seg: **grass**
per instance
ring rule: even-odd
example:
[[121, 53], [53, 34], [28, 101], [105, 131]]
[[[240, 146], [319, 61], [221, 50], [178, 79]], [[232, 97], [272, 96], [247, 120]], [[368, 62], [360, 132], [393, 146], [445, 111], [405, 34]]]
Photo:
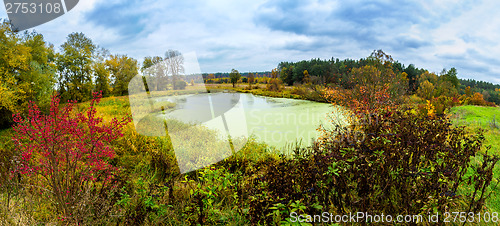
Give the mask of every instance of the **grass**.
[[[500, 107], [491, 107], [466, 105], [467, 106], [459, 106], [455, 107], [450, 110], [451, 115], [451, 119], [454, 125], [459, 126], [466, 126], [471, 131], [476, 131], [479, 129], [484, 129], [485, 141], [483, 147], [483, 153], [489, 147], [488, 153], [500, 155], [500, 122], [497, 120], [500, 119]], [[500, 212], [500, 188], [497, 187], [493, 192], [492, 197], [486, 203], [487, 208], [494, 212]], [[498, 182], [500, 179], [500, 164], [497, 164], [493, 171], [494, 175], [493, 184]]]
[[485, 129], [485, 136], [486, 140], [483, 146], [487, 146], [491, 145], [491, 152], [496, 154], [500, 154], [500, 107], [494, 107], [474, 106], [469, 105], [465, 106], [458, 106], [451, 109], [450, 112], [452, 116], [451, 118], [454, 125], [461, 126], [466, 126], [473, 130], [480, 129]]

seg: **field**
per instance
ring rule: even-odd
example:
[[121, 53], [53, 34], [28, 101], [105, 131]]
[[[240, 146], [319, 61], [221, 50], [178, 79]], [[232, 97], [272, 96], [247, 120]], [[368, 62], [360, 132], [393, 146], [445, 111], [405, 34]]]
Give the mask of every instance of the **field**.
[[485, 130], [485, 135], [486, 139], [485, 146], [491, 145], [491, 150], [493, 153], [500, 154], [500, 107], [496, 107], [474, 106], [468, 105], [466, 106], [460, 106], [452, 108], [450, 112], [452, 115], [451, 119], [455, 125], [463, 126], [467, 126], [472, 129], [478, 129], [480, 128]]
[[[457, 126], [466, 126], [471, 131], [475, 131], [482, 128], [484, 130], [485, 140], [482, 152], [488, 150], [489, 153], [500, 155], [500, 124], [498, 120], [500, 116], [500, 107], [496, 107], [474, 106], [469, 105], [465, 106], [458, 106], [450, 109], [451, 117], [453, 124]], [[500, 188], [497, 188], [492, 195], [492, 197], [487, 203], [487, 207], [494, 212], [500, 212]], [[494, 178], [492, 183], [498, 183], [500, 176], [500, 166], [498, 163], [494, 170]]]

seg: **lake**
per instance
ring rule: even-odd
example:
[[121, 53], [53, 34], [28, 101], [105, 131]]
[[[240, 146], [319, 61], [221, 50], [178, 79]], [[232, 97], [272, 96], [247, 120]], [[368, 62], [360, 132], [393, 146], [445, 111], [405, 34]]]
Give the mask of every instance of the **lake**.
[[200, 124], [209, 128], [220, 132], [220, 134], [227, 134], [233, 137], [253, 137], [258, 141], [262, 141], [268, 144], [281, 148], [287, 145], [299, 142], [303, 145], [310, 145], [313, 139], [317, 138], [319, 134], [317, 130], [321, 124], [328, 125], [328, 114], [337, 109], [331, 104], [302, 100], [257, 96], [247, 93], [228, 93], [222, 92], [218, 93], [174, 96], [163, 97], [154, 99], [157, 101], [166, 101], [176, 103], [176, 106], [159, 114], [159, 116], [172, 119], [176, 119], [186, 123], [193, 123]]

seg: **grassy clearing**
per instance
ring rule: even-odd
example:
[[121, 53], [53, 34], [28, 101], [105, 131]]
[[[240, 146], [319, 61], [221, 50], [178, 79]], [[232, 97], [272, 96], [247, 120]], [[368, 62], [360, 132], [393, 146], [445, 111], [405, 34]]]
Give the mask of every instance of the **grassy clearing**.
[[491, 144], [491, 150], [493, 153], [500, 154], [500, 107], [495, 107], [473, 106], [467, 105], [469, 106], [461, 106], [455, 107], [450, 110], [452, 122], [458, 126], [468, 126], [471, 130], [484, 129], [485, 131], [485, 139], [486, 137], [485, 147]]
[[[485, 140], [482, 151], [486, 151], [487, 147], [491, 147], [487, 152], [500, 155], [500, 122], [498, 121], [500, 118], [500, 107], [490, 107], [466, 105], [468, 106], [458, 106], [451, 109], [450, 111], [453, 124], [457, 126], [466, 126], [471, 131], [476, 131], [480, 129], [484, 129]], [[495, 212], [500, 212], [500, 188], [498, 187], [492, 192], [492, 198], [489, 199], [486, 204], [490, 211]], [[498, 163], [494, 170], [494, 177], [492, 184], [497, 183], [500, 179], [500, 166]]]

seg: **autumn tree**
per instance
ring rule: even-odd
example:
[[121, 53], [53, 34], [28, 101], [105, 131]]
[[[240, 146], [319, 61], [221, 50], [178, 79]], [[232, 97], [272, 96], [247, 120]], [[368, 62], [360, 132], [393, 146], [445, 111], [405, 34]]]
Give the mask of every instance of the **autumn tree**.
[[211, 74], [206, 75], [205, 82], [208, 83], [213, 83], [214, 78], [215, 80], [215, 75], [213, 73], [209, 73]]
[[431, 100], [434, 96], [434, 89], [435, 89], [434, 85], [430, 82], [426, 80], [423, 82], [422, 82], [417, 90], [417, 95], [422, 98], [427, 100]]
[[248, 75], [248, 78], [249, 88], [252, 89], [252, 85], [255, 81], [255, 76], [251, 71]]
[[281, 85], [282, 81], [279, 78], [279, 73], [277, 69], [276, 68], [271, 71], [271, 77], [267, 85], [267, 89], [270, 91], [280, 91], [281, 89]]
[[470, 98], [468, 102], [468, 104], [473, 105], [484, 106], [488, 105], [486, 101], [481, 93], [475, 92]]
[[28, 101], [34, 101], [43, 108], [48, 107], [53, 90], [55, 79], [54, 48], [45, 42], [42, 35], [35, 32], [17, 33], [12, 31], [9, 23], [3, 22], [0, 26], [0, 128], [4, 128], [12, 123], [12, 114], [18, 112], [27, 113], [28, 105]]
[[128, 85], [131, 79], [135, 77], [138, 73], [138, 61], [125, 55], [112, 55], [105, 63], [107, 69], [110, 73], [113, 81], [112, 86], [114, 95], [121, 96], [128, 94]]
[[238, 70], [237, 70], [233, 68], [230, 73], [229, 75], [231, 83], [232, 83], [233, 87], [234, 88], [236, 84], [241, 77], [241, 75]]
[[399, 104], [405, 102], [404, 95], [408, 86], [408, 79], [401, 73], [397, 74], [393, 72], [392, 67], [391, 57], [383, 54], [377, 51], [368, 58], [368, 64], [362, 67], [352, 69], [349, 77], [348, 86], [353, 88], [346, 89], [339, 86], [325, 89], [325, 97], [334, 103], [347, 107], [357, 113], [366, 114], [375, 112], [379, 110], [389, 110], [397, 108]]
[[97, 48], [90, 38], [86, 37], [83, 33], [72, 33], [67, 38], [66, 42], [61, 45], [61, 53], [57, 55], [58, 83], [59, 92], [63, 100], [68, 100], [70, 99], [80, 101], [85, 101], [90, 99], [94, 87], [93, 83], [92, 74], [93, 55]]
[[302, 82], [305, 84], [309, 83], [310, 82], [310, 78], [309, 73], [307, 70], [304, 70], [303, 74], [303, 78]]
[[425, 81], [427, 81], [434, 85], [437, 84], [438, 80], [439, 77], [434, 73], [430, 73], [429, 71], [426, 71], [419, 75], [418, 80], [419, 85]]
[[472, 91], [470, 86], [467, 86], [465, 89], [465, 96], [467, 97], [471, 97], [472, 95]]

